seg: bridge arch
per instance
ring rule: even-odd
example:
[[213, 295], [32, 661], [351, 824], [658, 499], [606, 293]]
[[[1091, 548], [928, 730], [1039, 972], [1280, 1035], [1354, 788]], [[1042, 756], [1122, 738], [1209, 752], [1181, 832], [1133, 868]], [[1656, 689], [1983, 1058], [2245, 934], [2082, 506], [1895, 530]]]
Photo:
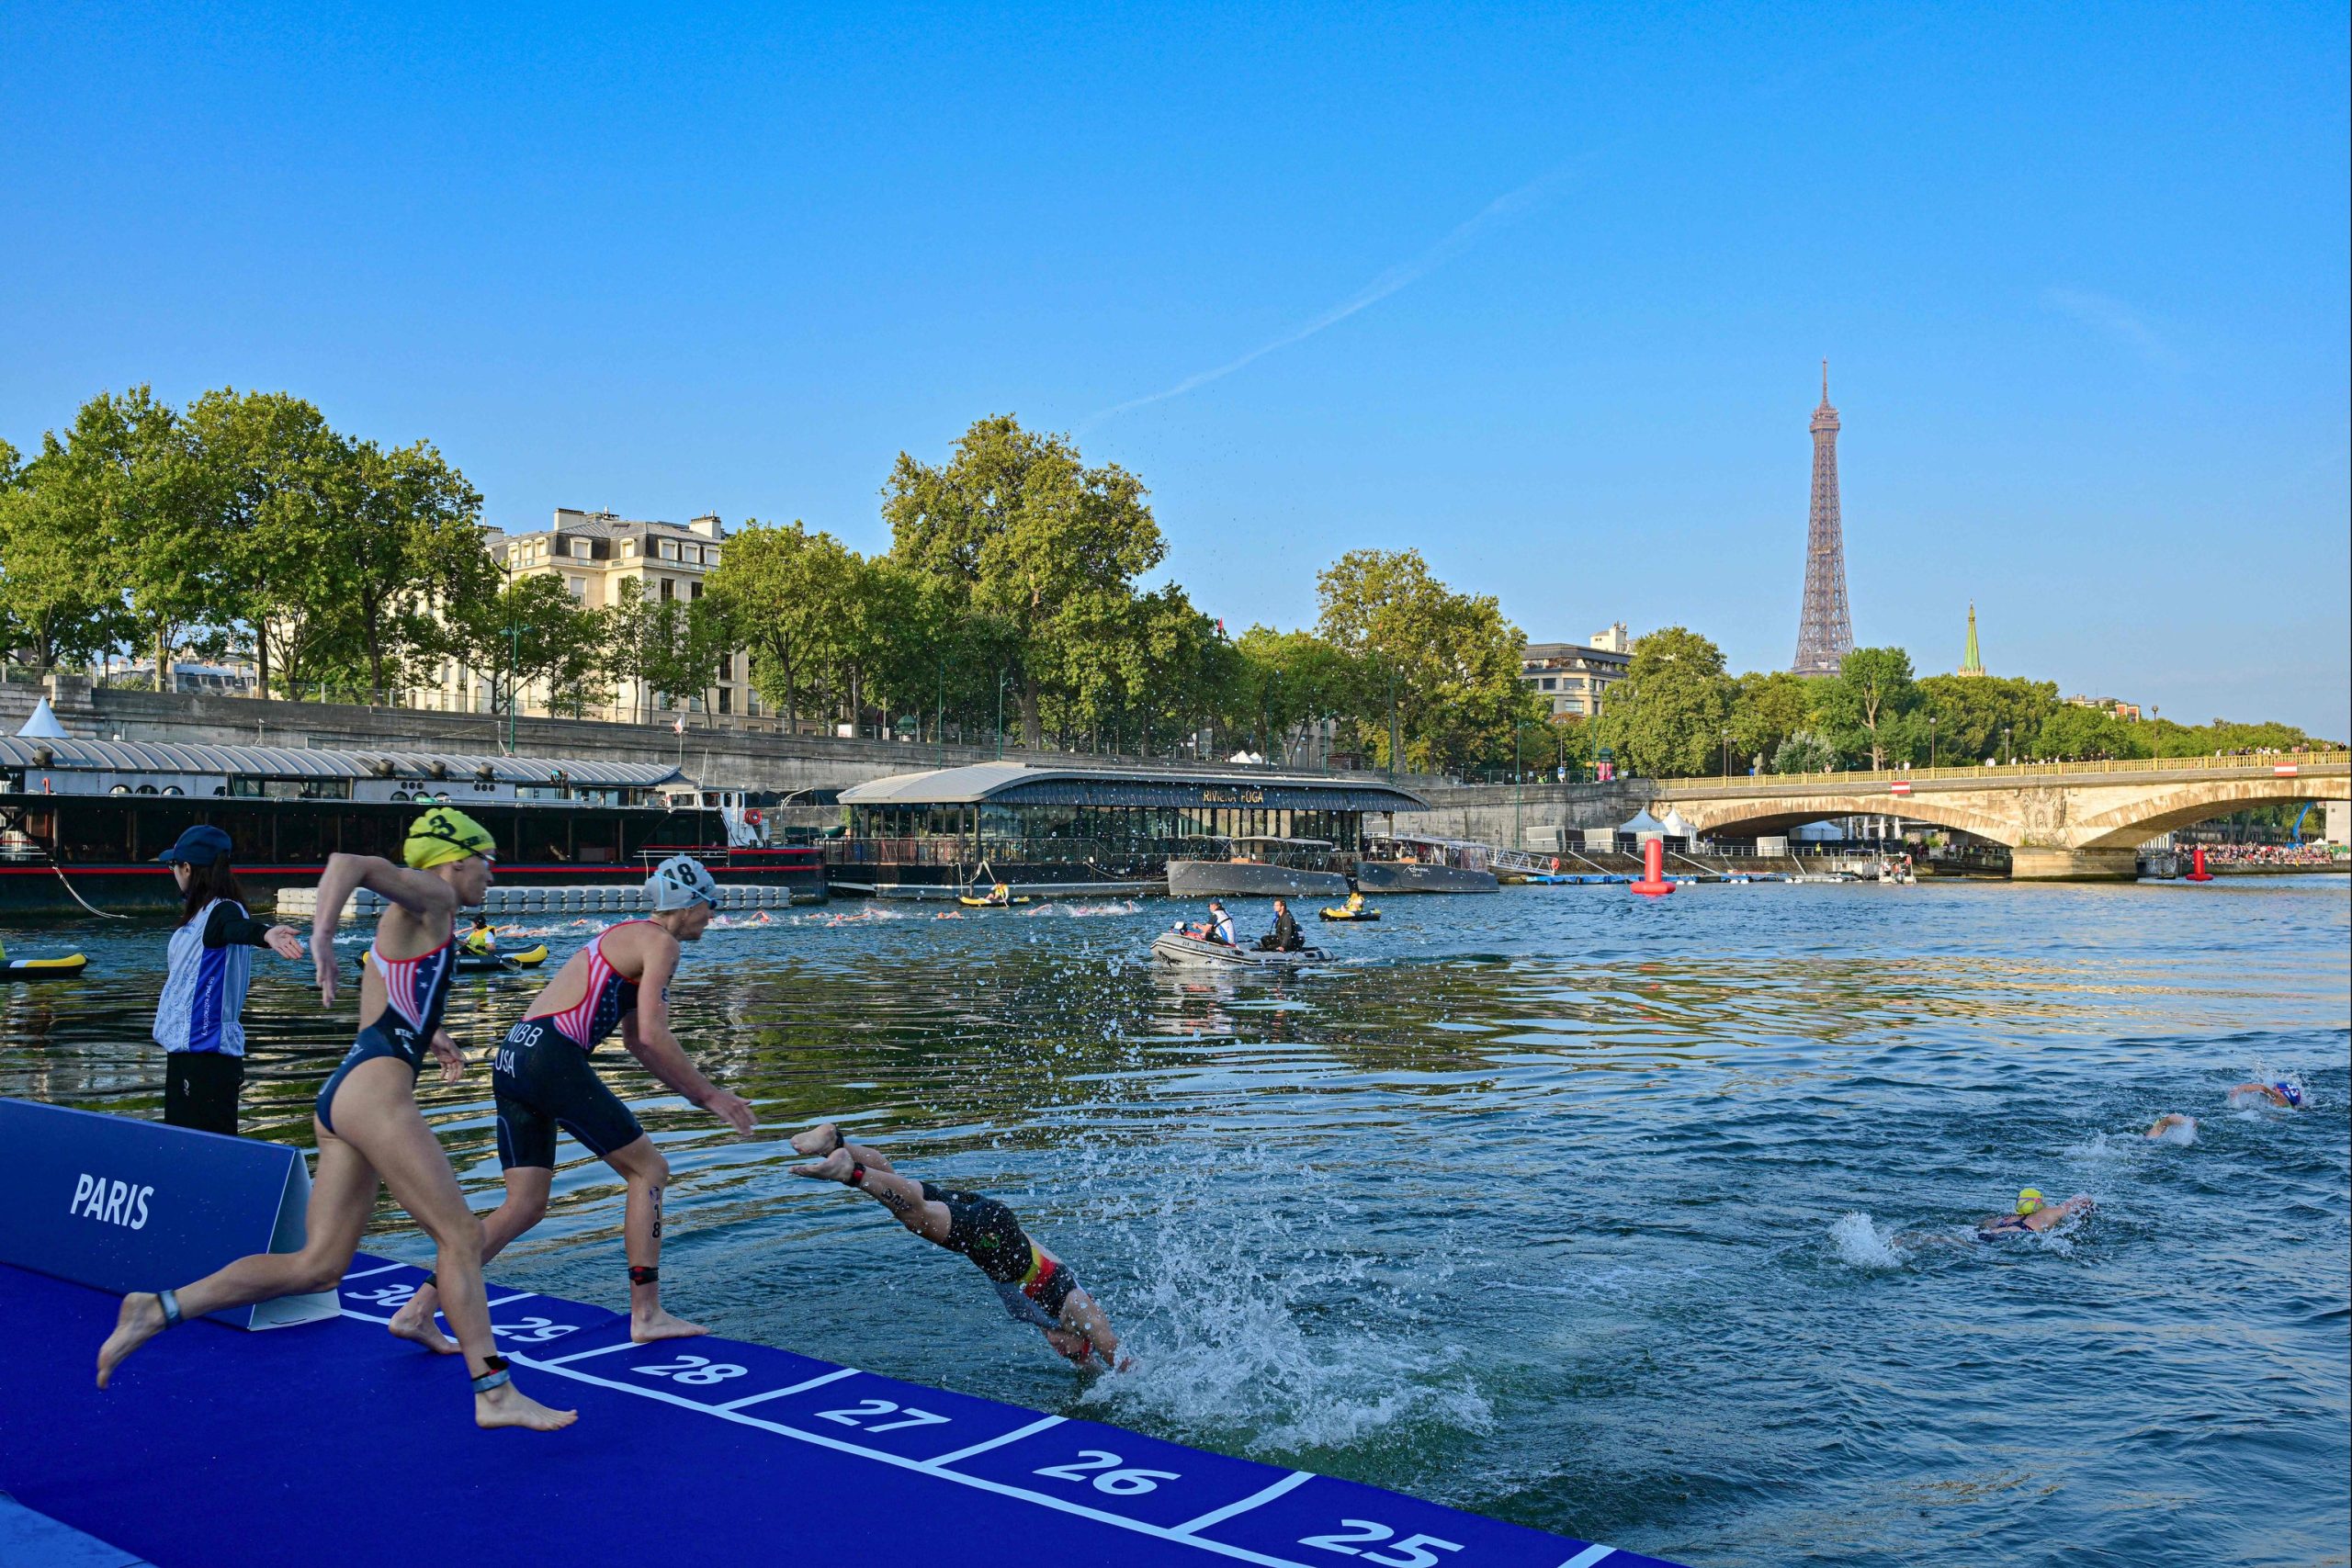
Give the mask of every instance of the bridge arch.
[[1802, 825], [1827, 818], [1856, 816], [1896, 816], [1905, 819], [1962, 831], [2012, 848], [2020, 838], [2018, 820], [1976, 808], [1966, 796], [1950, 793], [1895, 797], [1880, 788], [1868, 795], [1832, 793], [1793, 798], [1785, 796], [1724, 801], [1663, 799], [1650, 805], [1651, 815], [1661, 818], [1671, 808], [1702, 834], [1720, 836], [1736, 828], [1741, 836], [1781, 833]]
[[2209, 780], [2184, 784], [2075, 820], [2071, 836], [2084, 849], [2135, 846], [2159, 835], [2207, 820], [2267, 806], [2301, 804], [2347, 798], [2346, 781], [2323, 777], [2277, 777], [2269, 779]]

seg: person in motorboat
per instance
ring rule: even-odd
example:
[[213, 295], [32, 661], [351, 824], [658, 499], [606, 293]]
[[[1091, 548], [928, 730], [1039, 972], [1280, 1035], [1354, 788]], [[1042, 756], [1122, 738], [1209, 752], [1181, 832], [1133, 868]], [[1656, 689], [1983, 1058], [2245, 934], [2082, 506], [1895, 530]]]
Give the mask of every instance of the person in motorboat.
[[1977, 1223], [1977, 1239], [1993, 1239], [2007, 1235], [2045, 1232], [2094, 1207], [2092, 1198], [2081, 1193], [2055, 1204], [2048, 1202], [2040, 1189], [2030, 1187], [2022, 1190], [2012, 1213], [1989, 1216]]
[[1295, 919], [1291, 913], [1284, 898], [1278, 897], [1273, 899], [1274, 923], [1272, 931], [1258, 943], [1260, 950], [1270, 952], [1295, 952], [1303, 950], [1306, 944]]
[[791, 1137], [792, 1149], [814, 1162], [791, 1168], [794, 1175], [854, 1187], [880, 1202], [907, 1229], [925, 1240], [968, 1257], [989, 1279], [1012, 1321], [1037, 1325], [1054, 1350], [1080, 1367], [1099, 1357], [1104, 1365], [1125, 1369], [1116, 1335], [1103, 1312], [1065, 1263], [1026, 1234], [1015, 1214], [1001, 1201], [976, 1193], [936, 1186], [899, 1175], [879, 1150], [854, 1142], [835, 1123], [826, 1122]]
[[1234, 923], [1219, 900], [1211, 900], [1208, 906], [1209, 919], [1204, 922], [1179, 922], [1173, 929], [1180, 934], [1194, 940], [1218, 943], [1237, 948], [1240, 946]]

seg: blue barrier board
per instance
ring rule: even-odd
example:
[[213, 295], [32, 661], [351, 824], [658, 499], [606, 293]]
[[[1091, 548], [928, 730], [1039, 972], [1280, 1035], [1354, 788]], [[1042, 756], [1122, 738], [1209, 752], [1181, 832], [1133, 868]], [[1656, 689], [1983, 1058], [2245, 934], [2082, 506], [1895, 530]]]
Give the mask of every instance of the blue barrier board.
[[[196, 1280], [246, 1254], [300, 1250], [311, 1180], [301, 1152], [291, 1147], [0, 1096], [0, 1148], [7, 1149], [13, 1195], [0, 1209], [0, 1262], [109, 1291], [152, 1290]], [[332, 1293], [288, 1297], [214, 1314], [217, 1320], [249, 1328], [277, 1327], [335, 1314]]]
[[0, 1363], [0, 1409], [38, 1418], [0, 1420], [0, 1485], [50, 1516], [170, 1568], [315, 1568], [317, 1562], [411, 1568], [420, 1560], [616, 1562], [655, 1568], [808, 1560], [844, 1551], [872, 1564], [1202, 1564], [1220, 1560], [1292, 1568], [1666, 1568], [1649, 1558], [1501, 1523], [1352, 1483], [1209, 1453], [1116, 1428], [1039, 1413], [716, 1337], [634, 1346], [622, 1313], [492, 1286], [493, 1328], [528, 1393], [582, 1414], [578, 1426], [555, 1435], [478, 1431], [458, 1364], [389, 1337], [380, 1327], [424, 1278], [421, 1269], [362, 1254], [341, 1284], [341, 1316], [262, 1337], [197, 1324], [159, 1337], [126, 1362], [106, 1393], [91, 1386], [96, 1349], [114, 1318], [113, 1296], [0, 1266], [0, 1334], [48, 1352]]

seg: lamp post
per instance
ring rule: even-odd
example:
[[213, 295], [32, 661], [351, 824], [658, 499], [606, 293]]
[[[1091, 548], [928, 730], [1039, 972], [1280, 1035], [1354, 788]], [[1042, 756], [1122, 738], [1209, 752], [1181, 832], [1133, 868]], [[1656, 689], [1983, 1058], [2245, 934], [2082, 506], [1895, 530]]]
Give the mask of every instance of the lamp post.
[[2006, 725], [2003, 728], [2005, 759], [2007, 764], [2014, 765], [2014, 751], [2012, 728]]
[[1727, 783], [1728, 777], [1728, 762], [1729, 733], [1728, 727], [1724, 727], [1721, 731], [1723, 756], [1723, 777]]
[[1390, 719], [1390, 774], [1392, 784], [1397, 780], [1399, 762], [1399, 718], [1396, 683], [1396, 670], [1392, 661], [1387, 670], [1391, 713]]
[[512, 598], [513, 569], [511, 554], [502, 563], [505, 582], [504, 599], [508, 625], [506, 633], [507, 649], [506, 697], [509, 713], [509, 721], [506, 750], [511, 756], [515, 751], [517, 697], [515, 673], [518, 661], [518, 630], [514, 620], [514, 605]]
[[997, 691], [996, 712], [996, 755], [998, 760], [1002, 760], [1004, 739], [1002, 720], [1003, 695], [1007, 671], [1001, 667]]
[[1932, 715], [1927, 723], [1930, 733], [1930, 771], [1933, 771], [1937, 764], [1936, 737], [1937, 720]]

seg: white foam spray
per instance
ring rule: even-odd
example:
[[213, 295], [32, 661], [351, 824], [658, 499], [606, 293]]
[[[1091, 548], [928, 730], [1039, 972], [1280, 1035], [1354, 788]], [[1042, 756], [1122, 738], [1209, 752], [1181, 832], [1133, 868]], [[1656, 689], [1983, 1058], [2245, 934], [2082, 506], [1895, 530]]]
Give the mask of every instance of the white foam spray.
[[1901, 1269], [1908, 1260], [1908, 1253], [1896, 1244], [1894, 1231], [1882, 1231], [1866, 1213], [1850, 1211], [1838, 1218], [1829, 1228], [1828, 1235], [1841, 1261], [1853, 1268], [1873, 1270]]

